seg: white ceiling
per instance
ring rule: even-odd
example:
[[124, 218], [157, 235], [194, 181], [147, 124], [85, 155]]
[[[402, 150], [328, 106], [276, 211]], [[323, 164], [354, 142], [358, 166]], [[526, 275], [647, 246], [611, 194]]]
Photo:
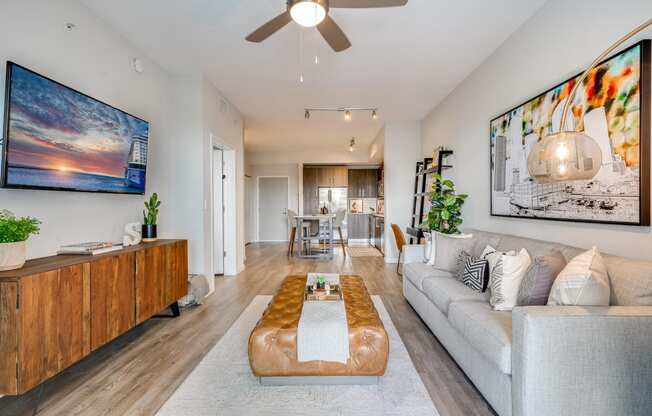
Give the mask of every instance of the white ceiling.
[[[245, 118], [245, 143], [248, 151], [281, 151], [288, 148], [319, 149], [346, 148], [352, 135], [360, 145], [369, 145], [385, 121], [420, 120], [539, 8], [546, 0], [410, 0], [406, 7], [381, 9], [331, 9], [331, 15], [347, 34], [353, 45], [348, 51], [334, 54], [315, 29], [304, 29], [292, 23], [261, 44], [247, 43], [243, 37], [285, 9], [285, 0], [80, 0], [99, 16], [170, 72], [178, 74], [203, 72], [231, 102], [241, 110]], [[339, 113], [314, 114], [310, 120], [304, 120], [304, 107], [332, 107], [378, 107], [380, 119], [374, 122], [366, 113], [354, 113], [353, 122], [345, 122]], [[300, 37], [303, 33], [303, 64], [300, 65]], [[298, 82], [300, 71], [304, 73], [304, 84]], [[319, 65], [313, 63], [316, 54], [319, 58]]]

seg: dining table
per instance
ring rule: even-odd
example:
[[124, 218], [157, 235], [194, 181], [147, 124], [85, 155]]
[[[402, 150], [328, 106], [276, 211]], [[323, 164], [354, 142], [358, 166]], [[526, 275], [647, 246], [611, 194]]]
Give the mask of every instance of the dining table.
[[[336, 214], [310, 214], [308, 215], [299, 215], [295, 216], [296, 226], [298, 231], [299, 247], [299, 257], [306, 258], [318, 258], [333, 259], [334, 255], [334, 240], [333, 227]], [[314, 249], [312, 242], [317, 239], [319, 247]], [[316, 233], [311, 232], [315, 229]]]

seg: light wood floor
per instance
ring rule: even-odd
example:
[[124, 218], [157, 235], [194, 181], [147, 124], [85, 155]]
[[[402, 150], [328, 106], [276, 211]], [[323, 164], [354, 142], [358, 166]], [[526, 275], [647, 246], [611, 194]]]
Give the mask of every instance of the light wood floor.
[[362, 275], [371, 295], [380, 295], [409, 353], [441, 416], [464, 415], [495, 415], [490, 407], [403, 298], [400, 278], [395, 271], [395, 265], [386, 265], [381, 257], [343, 257], [340, 250], [333, 262], [286, 258], [286, 245], [276, 244], [255, 245], [247, 246], [247, 268], [240, 276], [217, 278], [216, 291], [203, 306], [182, 311], [182, 317], [175, 319], [152, 319], [105, 346], [69, 369], [23, 396], [0, 398], [0, 415], [153, 415], [204, 356], [219, 340], [256, 295], [272, 295], [285, 275], [312, 271], [352, 273]]

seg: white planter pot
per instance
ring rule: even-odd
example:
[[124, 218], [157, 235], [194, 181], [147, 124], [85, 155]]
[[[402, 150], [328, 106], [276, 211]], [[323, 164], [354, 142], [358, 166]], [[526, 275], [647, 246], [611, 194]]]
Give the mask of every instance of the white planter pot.
[[11, 243], [0, 243], [0, 271], [3, 271], [19, 269], [26, 263], [27, 248], [26, 241]]

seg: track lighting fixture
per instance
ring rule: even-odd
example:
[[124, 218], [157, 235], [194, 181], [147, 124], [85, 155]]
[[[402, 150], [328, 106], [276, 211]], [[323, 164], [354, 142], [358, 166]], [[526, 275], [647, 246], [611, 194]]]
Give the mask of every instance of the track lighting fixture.
[[339, 112], [344, 113], [344, 121], [352, 121], [353, 111], [367, 111], [371, 112], [371, 117], [374, 121], [378, 119], [378, 108], [359, 108], [341, 107], [336, 108], [305, 108], [305, 119], [310, 119], [310, 112]]
[[355, 140], [355, 138], [352, 138], [350, 142], [349, 151], [352, 152], [354, 151], [354, 147], [356, 143]]

